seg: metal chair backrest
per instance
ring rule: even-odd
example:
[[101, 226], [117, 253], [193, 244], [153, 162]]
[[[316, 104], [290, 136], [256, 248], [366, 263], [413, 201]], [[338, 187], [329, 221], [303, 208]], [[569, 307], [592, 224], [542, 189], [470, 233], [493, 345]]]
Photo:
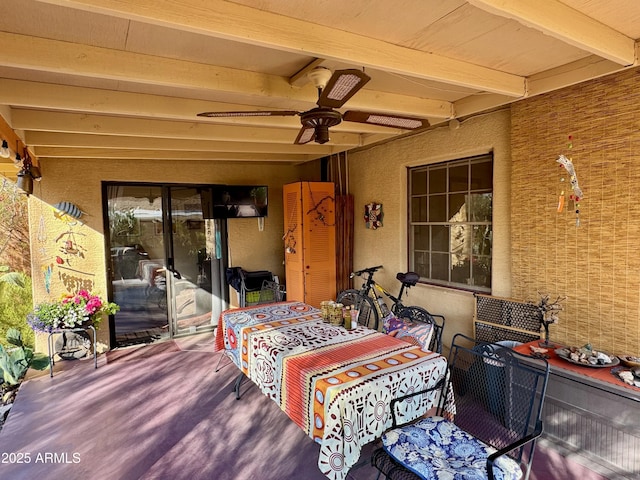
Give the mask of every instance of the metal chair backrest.
[[276, 282], [272, 281], [264, 280], [260, 291], [259, 302], [257, 302], [261, 304], [266, 303], [272, 303], [279, 302], [284, 300], [284, 286]]
[[421, 322], [431, 324], [433, 328], [433, 333], [429, 345], [429, 350], [439, 353], [442, 353], [442, 335], [445, 323], [445, 317], [441, 315], [432, 314], [422, 307], [416, 306], [404, 306], [395, 314], [399, 318], [408, 319], [415, 322]]
[[[450, 371], [449, 388], [453, 388], [456, 412], [454, 420], [455, 424], [475, 437], [499, 450], [507, 446], [533, 435], [539, 435], [542, 429], [542, 410], [549, 373], [548, 361], [517, 353], [509, 348], [499, 345], [475, 340], [458, 333], [453, 339], [449, 359]], [[524, 455], [525, 446], [512, 451], [508, 454], [526, 468], [525, 479], [530, 471], [530, 462], [535, 442], [530, 442], [526, 447], [528, 455]]]

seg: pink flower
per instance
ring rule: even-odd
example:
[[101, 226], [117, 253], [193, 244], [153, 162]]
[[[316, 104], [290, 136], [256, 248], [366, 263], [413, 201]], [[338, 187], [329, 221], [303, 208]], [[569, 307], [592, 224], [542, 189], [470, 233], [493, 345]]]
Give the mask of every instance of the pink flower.
[[85, 309], [89, 314], [93, 314], [100, 310], [102, 306], [102, 303], [99, 297], [94, 296], [88, 301], [85, 307]]

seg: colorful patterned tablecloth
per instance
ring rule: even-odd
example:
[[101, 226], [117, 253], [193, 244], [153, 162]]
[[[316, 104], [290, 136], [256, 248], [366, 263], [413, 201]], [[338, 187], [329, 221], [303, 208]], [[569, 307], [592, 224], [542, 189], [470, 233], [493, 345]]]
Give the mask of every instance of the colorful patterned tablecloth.
[[[392, 423], [390, 405], [392, 399], [434, 385], [446, 373], [447, 363], [444, 357], [435, 353], [422, 351], [419, 347], [361, 326], [349, 331], [341, 327], [322, 322], [320, 310], [300, 302], [284, 302], [226, 311], [221, 314], [216, 342], [217, 349], [224, 349], [238, 367], [297, 424], [312, 438], [321, 445], [318, 463], [319, 469], [330, 479], [341, 480], [358, 460], [362, 446], [378, 438]], [[406, 421], [419, 417], [437, 404], [438, 394], [415, 396], [400, 403], [398, 409]]]

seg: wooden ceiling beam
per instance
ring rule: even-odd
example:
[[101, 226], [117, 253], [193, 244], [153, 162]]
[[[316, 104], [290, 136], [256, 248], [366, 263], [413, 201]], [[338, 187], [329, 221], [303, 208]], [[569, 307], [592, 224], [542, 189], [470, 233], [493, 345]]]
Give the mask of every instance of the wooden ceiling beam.
[[[222, 0], [208, 0], [205, 4], [198, 0], [139, 0], [132, 2], [125, 0], [39, 0], [48, 3], [105, 14], [115, 15], [119, 17], [225, 39], [328, 59], [364, 67], [384, 70], [423, 79], [438, 81], [474, 89], [522, 98], [526, 94], [524, 77], [503, 72], [435, 54], [396, 45], [380, 40], [272, 13]], [[275, 28], [264, 28], [266, 24]]]
[[[624, 69], [621, 65], [594, 55], [592, 55], [583, 59], [530, 76], [528, 80], [528, 96], [534, 96], [557, 90], [596, 78], [611, 74]], [[516, 100], [510, 97], [492, 94], [488, 95], [469, 96], [454, 102], [455, 117], [462, 117], [474, 114], [511, 103]]]
[[[115, 105], [127, 112], [138, 115], [150, 109], [153, 115], [194, 120], [197, 113], [204, 111], [256, 110], [255, 105], [262, 103], [265, 109], [272, 109], [275, 103], [278, 109], [302, 109], [313, 108], [317, 99], [317, 89], [311, 84], [298, 88], [291, 86], [287, 78], [254, 72], [103, 48], [0, 32], [0, 64], [15, 68], [34, 69], [61, 74], [117, 80], [142, 84], [167, 86], [194, 90], [194, 97], [199, 92], [224, 92], [245, 100], [253, 106], [193, 100], [185, 100], [162, 96], [65, 86], [50, 86], [48, 91], [40, 93], [44, 88], [15, 80], [4, 80], [15, 86], [4, 90], [2, 103], [13, 104], [8, 97], [23, 94], [19, 104], [36, 103], [35, 93], [39, 102], [52, 103], [72, 102], [76, 103], [84, 101], [84, 111], [105, 110]], [[363, 89], [349, 102], [349, 108], [370, 111], [401, 114], [410, 116], [449, 118], [452, 108], [449, 102]], [[245, 121], [249, 123], [263, 121], [253, 118], [245, 119], [223, 119], [229, 123]], [[59, 94], [53, 97], [50, 90], [57, 90]], [[281, 121], [296, 120], [292, 117]], [[35, 96], [30, 102], [29, 95]]]
[[[12, 167], [16, 152], [23, 156], [26, 146], [22, 140], [14, 131], [1, 114], [0, 117], [0, 143], [4, 140], [6, 140], [9, 147], [13, 153], [13, 158], [6, 159], [0, 158], [4, 162], [11, 162]], [[31, 150], [28, 151], [32, 160], [33, 164], [37, 164], [37, 160]]]
[[334, 145], [326, 144], [322, 145], [314, 143], [302, 145], [275, 143], [249, 143], [206, 140], [140, 137], [68, 133], [61, 133], [41, 131], [27, 131], [24, 136], [32, 148], [43, 147], [66, 147], [128, 149], [153, 150], [222, 152], [263, 153], [328, 155], [334, 154], [343, 149], [337, 149]]
[[530, 95], [536, 95], [549, 92], [586, 81], [604, 76], [625, 69], [621, 65], [598, 56], [592, 55], [588, 57], [538, 74], [532, 75], [529, 79], [529, 89]]
[[8, 159], [0, 158], [0, 171], [0, 175], [15, 180], [17, 177], [18, 169], [16, 169], [13, 163]]
[[[114, 91], [110, 90], [43, 83], [9, 79], [0, 79], [0, 104], [10, 105], [23, 108], [38, 108], [65, 111], [163, 119], [195, 121], [203, 123], [235, 125], [260, 126], [278, 128], [289, 128], [297, 131], [301, 124], [299, 116], [283, 117], [258, 116], [254, 117], [219, 118], [204, 118], [195, 116], [200, 111], [220, 111], [257, 110], [245, 105], [206, 101], [147, 94]], [[390, 95], [388, 100], [396, 105], [395, 109], [411, 116], [441, 116], [452, 108], [448, 102], [433, 102], [429, 112], [416, 113], [428, 104], [419, 100], [411, 101], [411, 97], [400, 95]], [[376, 133], [401, 133], [400, 129], [391, 129], [374, 125], [360, 124], [356, 126], [347, 121], [334, 127], [334, 131]]]
[[59, 158], [114, 159], [136, 159], [200, 161], [225, 160], [286, 162], [295, 163], [306, 162], [319, 157], [320, 155], [298, 154], [262, 153], [222, 152], [190, 151], [159, 150], [121, 149], [95, 148], [58, 147], [37, 147], [36, 152], [40, 159]]
[[[294, 144], [295, 132], [290, 129], [268, 128], [248, 128], [240, 126], [219, 125], [188, 122], [139, 119], [113, 116], [55, 112], [27, 109], [12, 109], [12, 124], [16, 129], [69, 133], [75, 133], [169, 138], [203, 140], [213, 140], [237, 142], [271, 143]], [[346, 133], [331, 131], [329, 144], [353, 147], [361, 145], [361, 138], [359, 134]]]
[[308, 73], [317, 67], [321, 66], [326, 60], [322, 58], [316, 58], [299, 71], [297, 72], [289, 78], [289, 82], [292, 86], [299, 87], [306, 85], [309, 82], [308, 77]]
[[481, 0], [468, 0], [470, 4], [490, 13], [515, 20], [524, 25], [540, 31], [573, 46], [609, 60], [623, 66], [630, 66], [636, 64], [637, 60], [635, 52], [635, 40], [611, 28], [557, 0]]

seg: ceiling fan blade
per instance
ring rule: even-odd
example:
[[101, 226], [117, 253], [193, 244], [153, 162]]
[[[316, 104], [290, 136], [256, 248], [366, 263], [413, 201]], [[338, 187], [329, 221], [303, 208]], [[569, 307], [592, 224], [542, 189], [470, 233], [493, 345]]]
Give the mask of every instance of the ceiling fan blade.
[[397, 115], [357, 111], [346, 111], [343, 116], [343, 120], [353, 122], [372, 124], [388, 127], [412, 130], [429, 126], [430, 124], [426, 119]]
[[345, 70], [336, 70], [328, 81], [327, 85], [323, 88], [317, 103], [320, 106], [324, 107], [339, 108], [364, 86], [371, 78], [360, 70], [354, 69], [347, 69]]
[[280, 110], [274, 111], [268, 111], [238, 111], [216, 112], [201, 112], [196, 115], [202, 117], [214, 118], [237, 117], [244, 117], [267, 116], [294, 116], [300, 113], [296, 111], [284, 111]]
[[294, 144], [305, 144], [310, 142], [315, 139], [315, 128], [308, 126], [303, 126], [300, 130], [296, 139], [295, 140]]

